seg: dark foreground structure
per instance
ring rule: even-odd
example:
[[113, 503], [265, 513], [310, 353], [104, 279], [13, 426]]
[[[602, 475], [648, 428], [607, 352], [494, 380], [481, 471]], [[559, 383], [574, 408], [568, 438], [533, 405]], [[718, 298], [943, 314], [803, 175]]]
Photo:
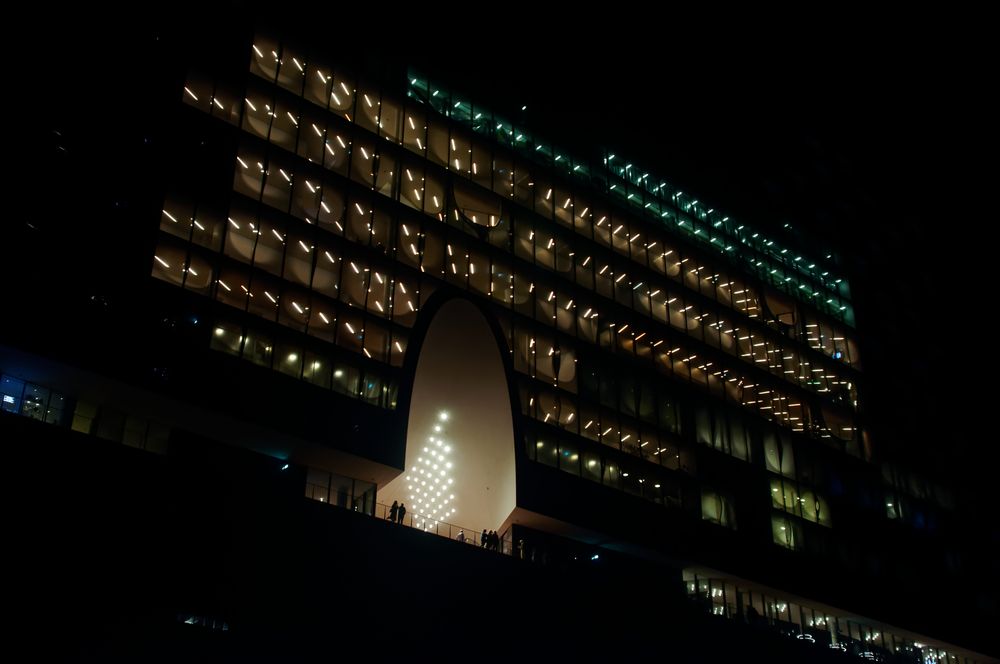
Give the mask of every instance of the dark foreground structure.
[[974, 501], [947, 472], [880, 439], [866, 406], [865, 349], [845, 261], [816, 238], [745, 221], [657, 176], [656, 166], [602, 148], [622, 117], [587, 136], [527, 126], [506, 96], [466, 80], [480, 100], [439, 74], [325, 39], [320, 28], [258, 24], [210, 20], [197, 29], [154, 28], [121, 57], [120, 83], [88, 89], [85, 76], [63, 93], [90, 101], [76, 116], [50, 92], [26, 161], [36, 174], [25, 191], [31, 205], [3, 242], [4, 279], [17, 283], [0, 336], [6, 481], [14, 557], [12, 593], [38, 652], [70, 659], [319, 661], [353, 655], [470, 659], [651, 656], [678, 661], [990, 662], [998, 646], [983, 626], [997, 619], [995, 554], [969, 508]]

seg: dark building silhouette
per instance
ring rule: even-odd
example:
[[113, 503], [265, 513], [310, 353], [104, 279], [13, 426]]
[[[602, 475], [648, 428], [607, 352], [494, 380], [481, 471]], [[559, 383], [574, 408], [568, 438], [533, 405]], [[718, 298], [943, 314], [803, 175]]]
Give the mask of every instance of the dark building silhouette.
[[[71, 637], [58, 647], [86, 658], [164, 653], [273, 659], [369, 649], [368, 634], [403, 654], [417, 647], [476, 658], [479, 647], [581, 654], [659, 653], [689, 660], [754, 661], [763, 653], [781, 661], [987, 662], [996, 648], [984, 625], [996, 619], [995, 568], [961, 486], [896, 445], [882, 445], [866, 402], [866, 354], [845, 247], [800, 230], [747, 221], [657, 173], [657, 164], [603, 147], [629, 117], [610, 117], [602, 127], [532, 125], [502, 90], [384, 55], [359, 55], [361, 40], [329, 40], [321, 27], [215, 17], [196, 28], [154, 27], [129, 40], [120, 54], [110, 43], [93, 47], [115, 81], [45, 89], [36, 131], [27, 138], [32, 177], [24, 190], [29, 203], [3, 244], [12, 308], [0, 337], [4, 440], [13, 441], [8, 473], [23, 580], [16, 584], [34, 630], [62, 621]], [[433, 489], [451, 484], [443, 451], [415, 460], [418, 361], [439, 320], [472, 321], [484, 323], [475, 336], [498, 354], [510, 422], [506, 452], [487, 460], [472, 441], [455, 476], [473, 522]], [[498, 554], [453, 541], [461, 527], [475, 545], [483, 528], [499, 533]], [[383, 522], [396, 491], [406, 510], [403, 530]], [[468, 408], [451, 413], [471, 427], [486, 416]], [[491, 484], [488, 494], [464, 478], [479, 472]], [[470, 313], [446, 318], [459, 299]]]

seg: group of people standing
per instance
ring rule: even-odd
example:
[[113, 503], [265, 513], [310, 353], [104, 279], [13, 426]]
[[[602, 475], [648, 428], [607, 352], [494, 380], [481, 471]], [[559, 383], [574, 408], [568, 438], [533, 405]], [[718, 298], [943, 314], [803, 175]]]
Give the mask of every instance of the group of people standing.
[[488, 532], [484, 529], [480, 537], [480, 545], [488, 550], [498, 551], [499, 553], [501, 546], [501, 541], [499, 536], [495, 531], [491, 530]]
[[390, 506], [388, 518], [391, 522], [402, 524], [406, 511], [405, 504], [401, 504], [394, 500], [391, 506]]
[[[493, 530], [487, 531], [485, 528], [480, 535], [480, 546], [488, 550], [501, 552], [501, 540], [499, 534]], [[394, 500], [388, 511], [388, 519], [390, 522], [402, 524], [407, 510], [404, 504]], [[457, 541], [464, 542], [467, 540], [463, 529], [456, 537]]]

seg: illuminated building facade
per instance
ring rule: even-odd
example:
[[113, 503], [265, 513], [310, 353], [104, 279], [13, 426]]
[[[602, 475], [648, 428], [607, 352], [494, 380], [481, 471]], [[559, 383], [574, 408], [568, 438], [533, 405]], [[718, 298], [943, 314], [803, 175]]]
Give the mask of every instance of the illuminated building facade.
[[[89, 377], [35, 379], [26, 357], [11, 349], [4, 358], [4, 409], [154, 451], [166, 450], [174, 427], [283, 458], [304, 470], [307, 496], [380, 516], [393, 499], [406, 503], [412, 524], [454, 537], [459, 523], [474, 542], [483, 528], [501, 532], [504, 552], [538, 561], [599, 551], [657, 561], [705, 611], [746, 623], [754, 612], [774, 630], [813, 646], [879, 661], [988, 661], [932, 630], [941, 610], [927, 602], [907, 614], [913, 577], [890, 572], [915, 541], [932, 551], [935, 562], [954, 555], [941, 537], [956, 502], [947, 486], [926, 482], [900, 462], [882, 457], [865, 424], [862, 357], [848, 280], [833, 251], [786, 242], [655, 176], [655, 167], [590, 145], [556, 145], [423, 71], [396, 68], [376, 73], [343, 62], [317, 41], [262, 29], [227, 39], [214, 60], [194, 61], [168, 93], [172, 116], [190, 139], [163, 148], [166, 164], [151, 186], [159, 225], [148, 241], [152, 321], [165, 320], [157, 338], [180, 343], [191, 355], [158, 375], [163, 393], [188, 406], [131, 411], [125, 388], [98, 388]], [[439, 315], [485, 344], [455, 366], [440, 370], [457, 392], [449, 397], [432, 378], [419, 390], [424, 349], [430, 347]], [[491, 395], [476, 398], [500, 419], [489, 427], [459, 396], [477, 382], [490, 382]], [[464, 333], [439, 343], [438, 358], [462, 347]], [[877, 538], [884, 528], [906, 531], [898, 543]], [[457, 429], [441, 432], [442, 408]], [[71, 392], [73, 413], [64, 412], [64, 392]], [[868, 598], [873, 583], [885, 594]]]

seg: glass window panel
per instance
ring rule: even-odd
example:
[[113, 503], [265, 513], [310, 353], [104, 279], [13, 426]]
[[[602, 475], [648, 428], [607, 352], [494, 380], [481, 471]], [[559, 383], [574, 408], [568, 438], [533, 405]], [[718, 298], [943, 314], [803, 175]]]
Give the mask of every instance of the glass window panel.
[[528, 207], [532, 205], [533, 192], [535, 184], [533, 180], [533, 176], [529, 165], [522, 161], [515, 162], [513, 177], [514, 187], [513, 192], [515, 200]]
[[565, 226], [572, 228], [573, 226], [574, 211], [573, 198], [572, 194], [564, 188], [556, 186], [553, 192], [553, 197], [555, 220]]
[[41, 421], [45, 421], [46, 410], [49, 399], [49, 390], [41, 386], [29, 383], [24, 386], [23, 397], [23, 401], [21, 407], [21, 414], [27, 417]]
[[305, 62], [300, 51], [290, 48], [285, 44], [280, 52], [280, 58], [278, 63], [277, 84], [297, 95], [301, 95], [304, 81]]
[[270, 337], [257, 330], [248, 330], [245, 336], [245, 341], [243, 347], [243, 358], [261, 366], [270, 367], [273, 350], [272, 342]]
[[290, 152], [295, 152], [298, 138], [299, 122], [298, 104], [276, 99], [271, 122], [269, 137], [270, 142]]
[[613, 271], [610, 263], [595, 258], [595, 275], [596, 289], [597, 293], [604, 297], [610, 298], [614, 298], [614, 284]]
[[489, 190], [492, 185], [492, 159], [490, 146], [475, 139], [471, 144], [470, 167], [470, 174], [472, 181]]
[[445, 246], [441, 234], [436, 228], [430, 227], [425, 227], [422, 260], [422, 268], [428, 273], [432, 275], [440, 275], [444, 273], [445, 265]]
[[165, 237], [161, 237], [154, 254], [152, 262], [152, 276], [177, 286], [181, 286], [184, 280], [187, 255], [187, 251], [174, 240]]
[[555, 238], [551, 231], [543, 229], [536, 229], [534, 236], [534, 251], [536, 263], [545, 267], [551, 270], [555, 270]]
[[149, 423], [146, 419], [131, 415], [126, 415], [122, 441], [124, 445], [141, 449], [145, 448], [145, 441]]
[[225, 242], [223, 249], [225, 254], [243, 263], [253, 263], [253, 251], [257, 243], [257, 230], [256, 217], [252, 215], [241, 205], [241, 201], [234, 201], [233, 207], [230, 211], [227, 221], [227, 226]]
[[401, 219], [398, 225], [396, 256], [398, 261], [415, 267], [419, 267], [421, 258], [419, 246], [420, 242], [419, 236], [421, 227], [419, 223], [409, 219]]
[[536, 460], [549, 466], [558, 467], [559, 457], [558, 449], [556, 443], [550, 440], [540, 438], [536, 443]]
[[423, 208], [426, 213], [432, 215], [437, 215], [444, 211], [446, 200], [444, 181], [439, 175], [428, 170], [425, 174], [425, 187], [423, 204]]
[[[71, 426], [72, 430], [87, 434], [92, 434], [97, 413], [97, 407], [93, 404], [83, 401], [78, 400], [75, 407]], [[6, 411], [10, 405], [5, 399], [3, 407]]]
[[403, 163], [401, 172], [399, 201], [417, 210], [423, 210], [424, 188], [424, 169], [415, 162], [409, 161]]
[[515, 255], [530, 262], [534, 260], [534, 225], [531, 220], [523, 216], [519, 216], [514, 220], [513, 229], [513, 233], [514, 251]]
[[449, 157], [450, 147], [449, 134], [447, 126], [440, 120], [433, 118], [426, 122], [427, 128], [427, 158], [431, 161], [443, 166], [447, 166]]
[[374, 182], [374, 188], [376, 192], [384, 196], [391, 198], [395, 197], [395, 189], [398, 172], [398, 162], [394, 153], [383, 149], [376, 156], [373, 171], [375, 175]]
[[361, 398], [366, 402], [377, 405], [381, 405], [383, 400], [383, 394], [384, 380], [382, 376], [369, 370], [364, 372], [360, 385], [361, 389]]
[[772, 523], [773, 541], [780, 546], [794, 550], [802, 548], [802, 540], [800, 527], [794, 520], [776, 515], [772, 517]]
[[600, 439], [601, 430], [599, 413], [597, 409], [587, 404], [581, 404], [579, 417], [580, 425], [580, 435], [586, 438], [597, 441]]
[[256, 200], [260, 198], [263, 187], [263, 181], [265, 170], [262, 153], [257, 150], [241, 147], [236, 162], [236, 167], [234, 171], [234, 190]]
[[373, 211], [370, 230], [371, 234], [371, 246], [385, 254], [390, 254], [394, 243], [394, 233], [396, 225], [394, 220], [390, 214], [384, 209], [376, 207]]
[[462, 287], [465, 287], [467, 278], [467, 255], [462, 244], [449, 242], [446, 245], [447, 256], [445, 258], [447, 265], [445, 273], [446, 279]]
[[286, 280], [309, 287], [313, 270], [312, 266], [314, 247], [311, 242], [311, 238], [297, 231], [289, 232], [283, 271], [283, 275]]
[[262, 219], [259, 224], [258, 237], [256, 244], [253, 263], [255, 267], [275, 275], [281, 275], [285, 248], [285, 232], [283, 226], [270, 219]]
[[647, 262], [647, 246], [648, 242], [646, 232], [636, 223], [630, 224], [630, 233], [628, 240], [630, 247], [630, 253], [633, 260], [641, 265], [645, 266]]
[[278, 308], [278, 301], [280, 297], [280, 286], [277, 280], [255, 272], [252, 276], [249, 288], [249, 296], [248, 311], [269, 320], [275, 320]]
[[317, 386], [329, 389], [331, 384], [331, 364], [321, 356], [307, 351], [304, 355], [302, 379]]
[[559, 468], [564, 471], [577, 476], [580, 476], [580, 455], [577, 446], [567, 441], [561, 441], [559, 455]]
[[629, 231], [629, 220], [621, 215], [617, 214], [610, 220], [611, 232], [611, 246], [617, 251], [627, 256], [630, 252], [630, 245], [628, 241], [630, 236]]
[[269, 136], [272, 114], [273, 94], [264, 87], [251, 81], [244, 99], [244, 109], [242, 123], [242, 130], [266, 140]]
[[379, 123], [379, 131], [380, 135], [384, 136], [397, 143], [402, 140], [404, 123], [404, 117], [401, 103], [390, 97], [384, 96], [381, 100]]
[[703, 488], [701, 501], [702, 509], [702, 518], [713, 523], [721, 524], [722, 518], [722, 506], [720, 498], [715, 492]]
[[621, 430], [621, 446], [624, 451], [635, 456], [641, 456], [640, 447], [641, 442], [638, 429], [630, 423], [623, 422]]
[[750, 448], [748, 442], [747, 435], [742, 419], [729, 413], [728, 418], [728, 425], [729, 441], [731, 448], [731, 454], [737, 458], [750, 462]]
[[502, 152], [497, 152], [493, 158], [493, 191], [504, 198], [512, 198], [514, 194], [514, 168], [513, 161], [509, 154]]
[[410, 327], [416, 319], [416, 307], [417, 297], [415, 281], [401, 278], [395, 282], [393, 294], [393, 318], [396, 322]]
[[364, 346], [363, 350], [366, 357], [382, 362], [387, 362], [390, 340], [389, 332], [385, 327], [374, 321], [368, 320], [365, 326]]
[[618, 426], [618, 418], [610, 411], [602, 411], [600, 423], [600, 441], [605, 445], [612, 447], [616, 449], [620, 449], [620, 432]]
[[337, 235], [344, 234], [345, 208], [347, 203], [343, 192], [329, 181], [324, 183], [320, 192], [318, 222], [320, 227]]
[[217, 211], [207, 206], [200, 206], [191, 224], [191, 239], [194, 243], [218, 252], [221, 246], [225, 223], [224, 216]]
[[358, 369], [340, 362], [335, 362], [332, 375], [332, 383], [333, 389], [341, 393], [356, 397], [359, 395], [359, 387], [360, 373]]
[[426, 148], [426, 116], [420, 111], [409, 105], [404, 113], [403, 130], [403, 144], [412, 151], [422, 155]]
[[321, 245], [316, 251], [316, 261], [312, 279], [312, 289], [329, 297], [336, 299], [339, 294], [339, 284], [341, 264], [341, 260], [337, 254], [336, 250], [331, 247]]
[[639, 452], [643, 458], [655, 463], [659, 464], [661, 460], [659, 438], [654, 429], [643, 426], [640, 428], [639, 439]]
[[598, 331], [597, 312], [590, 306], [586, 306], [582, 303], [578, 303], [575, 308], [577, 315], [577, 334], [583, 339], [592, 343], [596, 343]]
[[186, 104], [193, 106], [206, 113], [210, 113], [212, 105], [213, 82], [210, 77], [197, 72], [190, 72], [185, 82], [184, 88], [182, 92], [182, 101]]
[[250, 55], [250, 72], [269, 81], [274, 81], [277, 74], [279, 57], [278, 52], [280, 47], [277, 40], [265, 35], [257, 34], [254, 39]]
[[607, 462], [603, 467], [603, 472], [602, 483], [606, 486], [621, 490], [621, 471], [617, 464], [613, 462]]
[[188, 260], [185, 277], [184, 288], [205, 295], [210, 295], [215, 276], [213, 266], [207, 259], [200, 255], [192, 252]]
[[366, 306], [368, 310], [378, 316], [388, 318], [390, 314], [390, 304], [389, 299], [391, 291], [390, 275], [386, 272], [374, 266], [370, 271], [368, 280], [369, 282]]
[[768, 470], [789, 477], [795, 478], [795, 468], [794, 457], [791, 438], [786, 434], [782, 434], [772, 429], [766, 429], [763, 436], [763, 442], [765, 457], [765, 463]]
[[331, 88], [334, 84], [333, 77], [333, 70], [321, 63], [312, 62], [306, 67], [305, 86], [303, 96], [309, 101], [323, 108], [327, 107], [329, 101]]
[[484, 229], [492, 229], [501, 222], [501, 208], [500, 201], [487, 191], [456, 181], [453, 187], [453, 191], [457, 207], [462, 219], [472, 225], [475, 234], [479, 237], [485, 237]]
[[311, 335], [324, 340], [332, 342], [334, 340], [337, 320], [336, 311], [333, 304], [320, 297], [313, 297], [307, 332]]
[[459, 129], [452, 129], [449, 144], [449, 168], [454, 170], [466, 176], [471, 176], [472, 165], [471, 150], [471, 144], [469, 136], [463, 131]]
[[261, 200], [267, 205], [284, 212], [289, 210], [292, 187], [293, 172], [277, 162], [272, 161], [266, 168]]
[[392, 339], [390, 347], [390, 363], [394, 366], [402, 366], [404, 361], [408, 340], [408, 335], [395, 329], [392, 333]]
[[327, 130], [323, 146], [324, 153], [323, 164], [327, 169], [344, 176], [348, 176], [348, 167], [350, 160], [350, 154], [351, 140], [349, 134], [331, 126]]
[[370, 242], [370, 225], [373, 210], [371, 200], [367, 198], [353, 197], [348, 203], [346, 210], [346, 223], [345, 238], [366, 245]]
[[582, 454], [581, 476], [588, 480], [600, 483], [602, 472], [602, 460], [598, 455], [588, 452]]
[[369, 277], [369, 270], [363, 262], [354, 257], [344, 257], [343, 262], [339, 292], [340, 300], [352, 306], [365, 307]]
[[302, 113], [297, 151], [300, 156], [315, 164], [323, 165], [327, 157], [326, 142], [326, 122], [324, 116], [311, 107], [307, 106]]
[[359, 86], [357, 110], [355, 118], [356, 123], [366, 129], [374, 133], [379, 133], [378, 122], [381, 110], [381, 94], [367, 83], [363, 83]]
[[243, 339], [242, 330], [242, 326], [227, 322], [220, 322], [215, 325], [213, 330], [210, 342], [210, 348], [233, 355], [239, 356]]
[[351, 121], [354, 107], [354, 99], [355, 91], [353, 80], [346, 76], [341, 72], [335, 72], [333, 83], [331, 89], [329, 103], [329, 108]]
[[359, 354], [363, 354], [364, 323], [360, 314], [352, 312], [344, 312], [339, 316], [338, 325], [337, 344], [344, 348], [350, 350]]
[[351, 171], [350, 176], [352, 180], [359, 182], [369, 187], [374, 186], [374, 175], [376, 168], [376, 154], [372, 143], [366, 139], [362, 138], [355, 138], [352, 145], [351, 154]]
[[301, 377], [303, 355], [301, 350], [298, 346], [280, 342], [276, 344], [275, 359], [275, 369], [292, 377], [297, 378]]
[[171, 194], [165, 200], [160, 219], [160, 230], [185, 240], [189, 239], [193, 225], [191, 221], [194, 214], [194, 204], [187, 196]]
[[286, 287], [280, 300], [279, 313], [279, 323], [288, 327], [305, 332], [311, 310], [309, 294], [302, 290]]
[[469, 286], [474, 290], [484, 295], [490, 295], [491, 283], [491, 274], [489, 258], [485, 255], [474, 250], [470, 250], [468, 267], [469, 275]]
[[248, 297], [249, 272], [245, 269], [224, 266], [220, 268], [215, 295], [216, 299], [224, 303], [242, 310], [246, 308]]

